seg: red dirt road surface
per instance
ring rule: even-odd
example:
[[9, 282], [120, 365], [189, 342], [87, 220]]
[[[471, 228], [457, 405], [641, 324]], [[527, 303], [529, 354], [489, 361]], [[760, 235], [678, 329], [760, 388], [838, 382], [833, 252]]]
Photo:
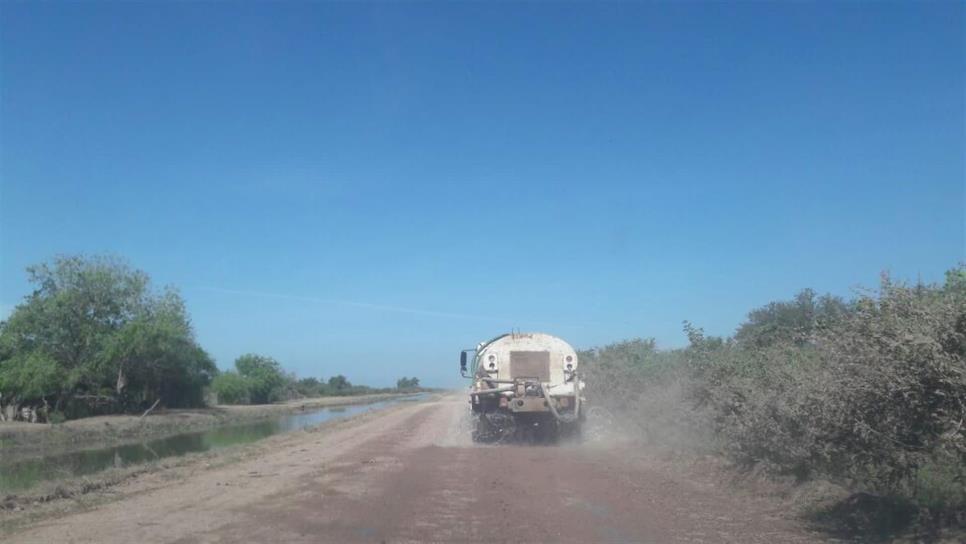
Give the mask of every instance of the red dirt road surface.
[[627, 446], [607, 444], [592, 438], [577, 446], [483, 446], [470, 443], [465, 398], [453, 395], [442, 400], [403, 406], [322, 431], [296, 433], [263, 455], [216, 468], [200, 469], [176, 480], [148, 474], [113, 491], [119, 498], [87, 510], [39, 522], [5, 538], [11, 542], [184, 543], [287, 542], [311, 543], [324, 542], [566, 542], [573, 543], [614, 542], [694, 543], [705, 542], [767, 543], [819, 541], [768, 499], [728, 487]]

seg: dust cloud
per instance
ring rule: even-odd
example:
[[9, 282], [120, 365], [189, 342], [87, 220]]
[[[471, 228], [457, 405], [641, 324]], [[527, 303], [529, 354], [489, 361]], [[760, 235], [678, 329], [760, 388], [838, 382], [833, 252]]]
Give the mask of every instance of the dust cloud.
[[[611, 402], [596, 403], [592, 397], [585, 405], [586, 417], [580, 438], [561, 439], [556, 447], [583, 448], [597, 450], [629, 447], [646, 448], [657, 451], [706, 451], [710, 445], [706, 433], [702, 433], [693, 410], [685, 400], [682, 386], [652, 387], [630, 402], [617, 403]], [[433, 436], [428, 440], [432, 445], [449, 448], [500, 447], [496, 445], [474, 443], [472, 439], [475, 417], [468, 404], [468, 392], [459, 391], [450, 393], [436, 402], [446, 405], [446, 409], [440, 411], [428, 427], [433, 429]]]

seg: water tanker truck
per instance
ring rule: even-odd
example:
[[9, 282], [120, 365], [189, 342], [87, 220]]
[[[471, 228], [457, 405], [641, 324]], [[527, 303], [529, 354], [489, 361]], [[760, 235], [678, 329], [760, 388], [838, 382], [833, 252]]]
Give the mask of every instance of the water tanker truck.
[[582, 392], [583, 385], [579, 378], [577, 353], [568, 343], [552, 335], [540, 333], [511, 333], [480, 343], [476, 348], [463, 350], [460, 357], [461, 375], [473, 380], [469, 396], [474, 421], [473, 440], [479, 442], [499, 442], [507, 440], [516, 440], [532, 442], [553, 442], [563, 436], [578, 436], [584, 417]]

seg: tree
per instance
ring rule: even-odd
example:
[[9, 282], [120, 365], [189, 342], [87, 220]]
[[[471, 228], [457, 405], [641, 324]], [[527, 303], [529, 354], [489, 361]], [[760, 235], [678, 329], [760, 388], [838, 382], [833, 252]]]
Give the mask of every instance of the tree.
[[109, 341], [105, 350], [105, 360], [118, 367], [117, 393], [133, 399], [135, 404], [150, 403], [158, 398], [164, 398], [167, 406], [187, 406], [203, 404], [202, 389], [217, 373], [214, 363], [206, 353], [194, 343], [189, 323], [183, 302], [177, 294], [168, 291], [139, 317], [125, 324]]
[[748, 320], [739, 327], [734, 337], [738, 343], [749, 347], [758, 348], [771, 346], [788, 341], [802, 346], [810, 342], [819, 330], [832, 326], [844, 319], [850, 310], [849, 305], [840, 298], [829, 295], [818, 297], [812, 289], [804, 289], [797, 294], [794, 300], [773, 302], [751, 311], [748, 316]]
[[270, 357], [254, 354], [247, 354], [236, 358], [235, 366], [239, 374], [249, 380], [250, 402], [257, 404], [269, 403], [279, 399], [286, 380], [280, 364]]
[[202, 389], [217, 372], [214, 363], [196, 342], [182, 299], [175, 291], [168, 290], [159, 295], [152, 292], [148, 275], [114, 257], [57, 257], [51, 262], [29, 267], [26, 272], [35, 289], [0, 326], [0, 392], [15, 403], [38, 404], [52, 401], [55, 410], [63, 409], [77, 415], [89, 410], [93, 398], [114, 409], [137, 408], [158, 399], [168, 406], [196, 405], [202, 403]]
[[352, 385], [346, 377], [340, 374], [332, 377], [328, 380], [328, 386], [330, 390], [340, 391], [352, 387]]
[[397, 380], [397, 389], [402, 390], [410, 390], [419, 388], [419, 378], [415, 377], [409, 378], [403, 377]]
[[219, 374], [212, 382], [211, 388], [217, 395], [219, 404], [247, 404], [251, 401], [249, 395], [250, 385], [249, 380], [245, 377], [234, 371], [229, 371]]
[[309, 397], [317, 397], [322, 395], [326, 385], [318, 379], [314, 377], [306, 377], [298, 380], [294, 386], [296, 391], [301, 395]]

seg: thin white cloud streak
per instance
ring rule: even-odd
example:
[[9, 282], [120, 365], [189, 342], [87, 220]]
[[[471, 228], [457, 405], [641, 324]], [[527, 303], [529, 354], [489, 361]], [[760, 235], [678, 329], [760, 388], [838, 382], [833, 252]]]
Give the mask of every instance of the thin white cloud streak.
[[325, 304], [370, 310], [431, 317], [440, 317], [448, 319], [466, 319], [478, 321], [494, 321], [515, 327], [522, 323], [528, 323], [532, 326], [547, 327], [554, 329], [562, 328], [571, 329], [586, 329], [592, 326], [605, 326], [606, 324], [594, 321], [586, 321], [581, 323], [563, 322], [557, 321], [551, 322], [538, 319], [525, 319], [453, 312], [444, 312], [419, 308], [412, 308], [367, 302], [295, 295], [265, 291], [256, 291], [237, 289], [226, 289], [222, 287], [214, 287], [206, 285], [197, 285], [196, 289], [229, 295], [235, 295], [293, 300], [318, 304]]
[[379, 304], [364, 302], [322, 298], [260, 291], [227, 289], [223, 288], [206, 286], [198, 286], [197, 289], [226, 294], [272, 298], [324, 304], [345, 306], [382, 311], [434, 317], [480, 320], [508, 322], [513, 320], [499, 317], [438, 311]]

